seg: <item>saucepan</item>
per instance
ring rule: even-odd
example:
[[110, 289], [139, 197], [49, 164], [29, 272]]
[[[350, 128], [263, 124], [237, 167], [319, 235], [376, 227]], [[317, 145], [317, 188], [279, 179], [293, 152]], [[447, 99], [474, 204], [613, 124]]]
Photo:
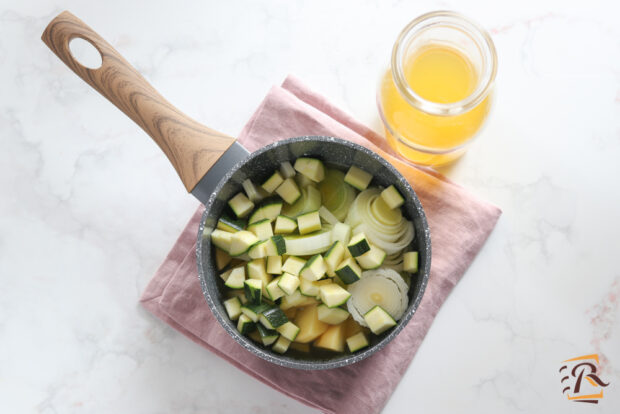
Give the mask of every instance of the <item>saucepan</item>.
[[[362, 360], [384, 347], [401, 332], [413, 316], [420, 303], [429, 277], [431, 253], [430, 233], [422, 205], [409, 183], [389, 162], [369, 149], [342, 139], [322, 136], [305, 136], [279, 141], [251, 154], [233, 138], [206, 127], [190, 118], [169, 103], [107, 42], [77, 17], [65, 11], [51, 21], [42, 36], [42, 40], [69, 68], [139, 125], [157, 144], [169, 159], [187, 190], [206, 206], [198, 231], [196, 252], [199, 282], [209, 307], [222, 327], [244, 348], [261, 358], [282, 366], [301, 369], [325, 369], [346, 366]], [[395, 328], [371, 340], [370, 346], [354, 354], [334, 355], [325, 354], [317, 355], [293, 352], [280, 355], [240, 334], [228, 316], [223, 304], [224, 296], [223, 282], [217, 273], [210, 235], [227, 206], [227, 201], [242, 189], [242, 182], [248, 178], [262, 183], [285, 161], [293, 160], [302, 156], [318, 158], [326, 163], [344, 168], [355, 164], [373, 175], [373, 183], [386, 187], [393, 184], [404, 197], [403, 214], [413, 222], [416, 235], [411, 247], [419, 252], [419, 272], [413, 277], [409, 294], [409, 306]], [[86, 67], [77, 61], [71, 53], [69, 43], [76, 38], [80, 38], [90, 43], [101, 55], [101, 66], [95, 69]]]

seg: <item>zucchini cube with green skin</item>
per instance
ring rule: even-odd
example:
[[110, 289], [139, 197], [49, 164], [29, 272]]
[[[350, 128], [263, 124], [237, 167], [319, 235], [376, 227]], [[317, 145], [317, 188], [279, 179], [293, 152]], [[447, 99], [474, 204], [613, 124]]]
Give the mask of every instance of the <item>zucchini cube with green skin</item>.
[[359, 265], [364, 269], [376, 269], [382, 265], [386, 257], [386, 252], [379, 248], [371, 244], [370, 245], [370, 250], [367, 252], [355, 258]]
[[264, 219], [268, 219], [273, 222], [280, 213], [282, 209], [283, 204], [282, 200], [281, 200], [276, 197], [272, 197], [264, 201], [259, 208], [256, 209], [249, 218], [248, 223], [251, 224], [260, 221]]
[[284, 181], [282, 177], [278, 171], [275, 171], [262, 185], [262, 187], [267, 193], [272, 194], [283, 181]]
[[245, 229], [246, 225], [247, 224], [245, 220], [238, 219], [234, 219], [225, 215], [218, 219], [217, 229], [233, 233]]
[[262, 281], [258, 279], [249, 279], [244, 281], [244, 289], [246, 297], [251, 304], [260, 304], [262, 299]]
[[284, 296], [285, 296], [285, 292], [278, 286], [278, 283], [280, 279], [280, 277], [274, 279], [268, 284], [266, 288], [267, 296], [273, 301], [274, 301]]
[[287, 295], [291, 295], [296, 291], [300, 284], [300, 278], [289, 273], [283, 273], [279, 279], [278, 285], [283, 292]]
[[276, 274], [278, 275], [282, 273], [282, 256], [278, 255], [273, 255], [275, 256], [268, 256], [267, 259], [267, 263], [266, 270], [268, 274]]
[[361, 268], [358, 265], [353, 258], [347, 258], [339, 264], [335, 271], [336, 275], [346, 284], [351, 284], [357, 281], [361, 278], [362, 272]]
[[302, 259], [295, 256], [289, 256], [285, 261], [282, 267], [282, 271], [289, 273], [296, 276], [299, 276], [301, 270], [307, 262]]
[[275, 225], [274, 232], [277, 234], [287, 234], [291, 233], [295, 231], [297, 227], [297, 221], [289, 217], [281, 215], [278, 215], [275, 221]]
[[300, 283], [299, 290], [302, 295], [312, 297], [317, 297], [319, 294], [319, 286], [314, 282], [302, 277], [301, 279], [300, 277]]
[[281, 335], [290, 341], [294, 341], [300, 331], [300, 327], [289, 321], [275, 329]]
[[364, 314], [364, 319], [368, 325], [371, 331], [376, 335], [378, 335], [393, 327], [397, 325], [396, 321], [392, 318], [390, 314], [386, 312], [383, 308], [377, 305]]
[[334, 283], [322, 285], [319, 289], [319, 295], [321, 300], [328, 308], [332, 308], [340, 306], [347, 302], [351, 295], [349, 292], [340, 286]]
[[267, 242], [266, 249], [267, 256], [276, 256], [285, 254], [287, 250], [286, 247], [286, 243], [284, 237], [280, 235], [276, 235], [271, 237]]
[[285, 324], [288, 320], [288, 319], [282, 310], [277, 306], [271, 306], [264, 310], [259, 316], [259, 320], [266, 328], [271, 329], [275, 329]]
[[220, 229], [214, 229], [211, 233], [210, 237], [213, 244], [217, 247], [227, 252], [231, 251], [230, 250], [231, 240], [234, 233], [227, 232]]
[[338, 240], [336, 240], [329, 249], [324, 255], [324, 259], [326, 266], [326, 272], [328, 276], [332, 277], [336, 276], [335, 270], [339, 264], [343, 261], [345, 252], [345, 248], [342, 242]]
[[336, 307], [332, 308], [327, 307], [325, 304], [322, 304], [317, 307], [318, 320], [319, 320], [330, 325], [337, 325], [345, 321], [349, 316], [349, 312], [341, 308]]
[[320, 160], [312, 158], [301, 157], [296, 160], [294, 165], [294, 169], [300, 173], [314, 182], [319, 182], [323, 180], [325, 176], [325, 169], [323, 164]]
[[[245, 271], [243, 266], [240, 266], [230, 270], [230, 273], [226, 276], [225, 281], [225, 286], [231, 289], [241, 289], [244, 287], [245, 277]], [[222, 275], [223, 279], [225, 277]]]
[[294, 168], [289, 161], [286, 161], [280, 164], [280, 172], [282, 177], [286, 179], [294, 177], [296, 173]]
[[237, 327], [238, 330], [241, 334], [246, 335], [255, 329], [255, 322], [250, 319], [249, 317], [244, 314], [240, 315], [240, 316], [238, 320]]
[[253, 233], [244, 230], [235, 233], [231, 235], [229, 253], [232, 257], [239, 256], [249, 251], [252, 246], [259, 241], [257, 237]]
[[390, 185], [390, 186], [383, 190], [380, 195], [389, 208], [393, 209], [401, 207], [404, 203], [405, 200], [395, 187], [394, 185]]
[[327, 269], [325, 262], [323, 258], [320, 254], [316, 254], [309, 259], [302, 268], [300, 272], [300, 276], [305, 279], [312, 281], [320, 280], [325, 274]]
[[242, 218], [248, 215], [254, 208], [254, 203], [247, 198], [244, 194], [240, 192], [233, 197], [228, 201], [228, 204], [232, 210], [238, 218]]
[[250, 224], [247, 228], [247, 230], [255, 234], [259, 240], [265, 240], [273, 236], [273, 232], [270, 220], [268, 219], [264, 219], [257, 222]]
[[301, 193], [294, 179], [292, 178], [286, 178], [275, 191], [286, 203], [291, 204], [295, 203], [300, 197]]
[[268, 329], [263, 326], [262, 324], [258, 324], [257, 327], [263, 345], [268, 346], [272, 344], [276, 341], [279, 336], [278, 332], [275, 330]]
[[272, 347], [273, 351], [278, 353], [283, 354], [287, 351], [291, 343], [292, 342], [284, 337], [285, 336], [280, 335], [280, 336], [277, 341], [276, 341]]
[[242, 314], [247, 316], [251, 320], [254, 322], [258, 322], [260, 316], [262, 312], [270, 308], [270, 306], [264, 303], [258, 304], [251, 304], [249, 303], [241, 306], [241, 310]]
[[304, 214], [297, 217], [297, 224], [300, 235], [311, 233], [317, 231], [321, 229], [321, 223], [320, 216], [318, 211], [314, 211], [309, 213]]
[[356, 334], [346, 339], [346, 342], [350, 352], [355, 352], [369, 345], [369, 343], [364, 333], [360, 331]]
[[403, 254], [403, 271], [410, 273], [416, 273], [418, 270], [418, 265], [419, 255], [417, 251], [412, 251]]
[[229, 317], [233, 321], [238, 319], [241, 314], [241, 300], [237, 297], [233, 297], [224, 301], [223, 303]]
[[372, 180], [373, 176], [367, 172], [355, 166], [351, 166], [345, 176], [344, 181], [348, 184], [361, 191], [365, 190], [368, 186]]
[[347, 246], [349, 251], [353, 257], [356, 257], [362, 255], [370, 250], [370, 245], [365, 234], [362, 232], [353, 236], [349, 242]]
[[247, 253], [250, 259], [258, 259], [262, 258], [267, 257], [267, 246], [268, 240], [263, 240], [258, 242], [253, 245], [252, 246]]
[[249, 200], [255, 203], [259, 202], [269, 195], [260, 187], [256, 187], [250, 179], [247, 179], [242, 182], [242, 186]]

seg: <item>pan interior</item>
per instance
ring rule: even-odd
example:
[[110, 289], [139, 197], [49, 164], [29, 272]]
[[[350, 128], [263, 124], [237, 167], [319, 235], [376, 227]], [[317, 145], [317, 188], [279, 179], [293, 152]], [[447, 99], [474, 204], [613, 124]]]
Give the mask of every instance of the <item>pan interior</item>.
[[[199, 232], [197, 251], [197, 256], [201, 285], [206, 298], [217, 319], [233, 338], [247, 349], [261, 357], [277, 364], [301, 369], [319, 369], [339, 367], [361, 360], [386, 345], [406, 324], [411, 318], [420, 301], [426, 285], [430, 264], [430, 239], [427, 222], [421, 204], [408, 182], [384, 159], [367, 149], [347, 141], [330, 137], [313, 137], [294, 138], [278, 142], [253, 153], [249, 158], [235, 166], [220, 182], [208, 201]], [[372, 185], [380, 185], [386, 187], [393, 184], [406, 199], [403, 209], [404, 216], [413, 222], [416, 234], [411, 247], [420, 252], [419, 272], [412, 277], [409, 295], [409, 306], [405, 314], [396, 327], [380, 336], [372, 336], [369, 347], [364, 351], [353, 354], [335, 354], [328, 352], [313, 352], [309, 354], [292, 350], [283, 355], [276, 354], [267, 348], [238, 333], [234, 322], [230, 321], [223, 305], [224, 284], [215, 267], [213, 251], [209, 235], [216, 226], [218, 218], [225, 212], [230, 211], [226, 201], [239, 192], [243, 191], [241, 183], [249, 177], [256, 185], [264, 182], [285, 161], [291, 161], [302, 156], [315, 157], [327, 164], [345, 171], [352, 165], [360, 167], [373, 175]]]

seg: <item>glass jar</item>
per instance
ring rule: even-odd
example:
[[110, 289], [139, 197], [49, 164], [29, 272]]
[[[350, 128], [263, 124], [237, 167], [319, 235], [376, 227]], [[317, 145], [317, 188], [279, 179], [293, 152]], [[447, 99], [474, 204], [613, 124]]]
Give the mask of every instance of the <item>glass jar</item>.
[[377, 94], [377, 104], [385, 129], [388, 142], [402, 157], [416, 164], [438, 166], [455, 160], [465, 152], [468, 145], [480, 130], [486, 119], [491, 107], [492, 90], [497, 68], [497, 57], [494, 45], [488, 33], [478, 25], [459, 14], [448, 11], [438, 11], [425, 14], [412, 21], [401, 32], [394, 45], [391, 58], [391, 66], [382, 78]]

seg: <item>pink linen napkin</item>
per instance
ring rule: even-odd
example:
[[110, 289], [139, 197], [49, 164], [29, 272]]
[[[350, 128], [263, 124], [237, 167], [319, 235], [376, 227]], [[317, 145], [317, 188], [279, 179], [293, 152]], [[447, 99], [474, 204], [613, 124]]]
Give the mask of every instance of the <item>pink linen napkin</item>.
[[255, 378], [299, 401], [327, 413], [359, 414], [380, 412], [401, 379], [420, 345], [441, 305], [484, 244], [501, 213], [497, 207], [476, 198], [438, 174], [409, 166], [391, 155], [391, 151], [382, 138], [307, 88], [295, 78], [288, 77], [282, 87], [273, 87], [237, 139], [249, 150], [253, 151], [272, 142], [289, 137], [308, 135], [330, 135], [350, 140], [380, 153], [407, 177], [420, 198], [430, 224], [432, 247], [432, 261], [430, 278], [421, 304], [410, 323], [387, 347], [368, 358], [351, 366], [324, 371], [304, 371], [280, 367], [265, 361], [248, 352], [235, 342], [218, 323], [204, 299], [198, 280], [195, 252], [196, 232], [204, 207], [200, 206], [187, 225], [165, 260], [143, 293], [141, 302], [146, 309], [190, 338]]

